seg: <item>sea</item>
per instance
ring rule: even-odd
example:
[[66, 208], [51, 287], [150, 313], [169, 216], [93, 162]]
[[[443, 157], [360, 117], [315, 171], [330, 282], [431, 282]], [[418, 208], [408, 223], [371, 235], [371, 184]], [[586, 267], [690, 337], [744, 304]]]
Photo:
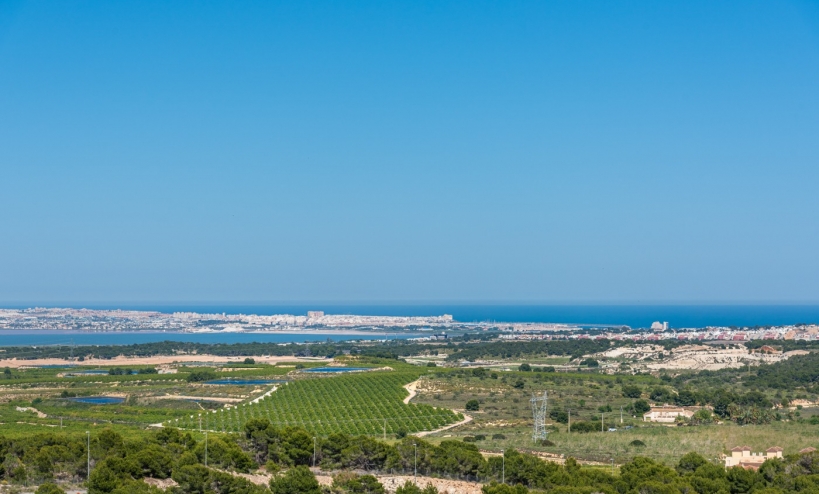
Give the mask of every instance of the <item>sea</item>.
[[431, 316], [450, 314], [458, 322], [533, 322], [573, 324], [583, 326], [628, 326], [636, 329], [649, 327], [655, 321], [668, 321], [671, 328], [699, 328], [709, 326], [733, 326], [740, 327], [819, 323], [819, 305], [593, 305], [456, 304], [404, 305], [306, 305], [168, 305], [113, 307], [96, 306], [87, 308], [111, 309], [156, 310], [164, 312], [186, 311], [204, 313], [249, 314], [269, 315], [276, 314], [305, 314], [310, 310], [321, 310], [328, 314], [380, 315], [391, 316]]
[[[578, 305], [470, 304], [339, 305], [335, 304], [263, 305], [105, 305], [89, 304], [81, 307], [92, 309], [150, 310], [165, 312], [185, 312], [239, 314], [305, 314], [309, 310], [322, 310], [327, 314], [381, 315], [390, 316], [435, 316], [450, 313], [457, 322], [535, 322], [572, 324], [582, 326], [628, 326], [635, 329], [649, 328], [653, 321], [667, 321], [670, 328], [701, 328], [709, 326], [744, 327], [804, 324], [819, 324], [819, 305]], [[133, 344], [170, 340], [206, 343], [271, 342], [276, 343], [355, 340], [359, 339], [376, 340], [417, 337], [424, 334], [417, 332], [391, 332], [388, 336], [376, 333], [361, 335], [338, 334], [333, 332], [302, 334], [130, 332], [126, 333], [92, 333], [53, 331], [2, 331], [0, 335], [0, 346], [59, 345], [67, 344], [84, 345]]]
[[62, 345], [66, 346], [103, 345], [127, 345], [168, 341], [192, 342], [208, 344], [257, 343], [300, 343], [359, 340], [386, 340], [403, 339], [424, 336], [416, 332], [392, 334], [386, 335], [382, 333], [362, 334], [340, 334], [331, 332], [303, 334], [263, 333], [196, 333], [145, 331], [119, 332], [94, 332], [47, 330], [0, 330], [0, 346], [49, 346]]

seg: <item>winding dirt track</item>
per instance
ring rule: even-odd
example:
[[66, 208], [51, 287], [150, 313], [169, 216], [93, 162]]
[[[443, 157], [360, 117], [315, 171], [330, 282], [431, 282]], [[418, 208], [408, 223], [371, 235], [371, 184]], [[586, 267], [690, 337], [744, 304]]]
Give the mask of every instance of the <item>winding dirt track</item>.
[[[463, 414], [464, 418], [463, 420], [431, 431], [420, 431], [412, 435], [419, 437], [422, 437], [444, 431], [466, 424], [472, 421], [473, 417]], [[412, 398], [414, 398], [417, 394], [417, 386], [420, 380], [420, 379], [403, 386], [410, 394], [403, 401], [404, 404], [409, 404]], [[456, 414], [461, 413], [453, 409], [452, 412]]]

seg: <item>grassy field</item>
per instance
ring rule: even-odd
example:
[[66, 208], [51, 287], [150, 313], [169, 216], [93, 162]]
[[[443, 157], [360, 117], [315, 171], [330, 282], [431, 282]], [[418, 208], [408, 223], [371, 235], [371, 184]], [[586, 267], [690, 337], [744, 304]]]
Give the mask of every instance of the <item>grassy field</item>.
[[[686, 453], [695, 451], [710, 459], [715, 461], [730, 448], [739, 445], [749, 445], [756, 451], [763, 451], [772, 446], [784, 447], [785, 454], [792, 454], [808, 446], [819, 447], [819, 426], [801, 424], [792, 422], [780, 422], [768, 425], [740, 426], [731, 424], [690, 427], [672, 427], [652, 425], [614, 432], [580, 433], [568, 434], [565, 429], [550, 433], [548, 437], [554, 446], [541, 446], [534, 444], [531, 438], [531, 426], [497, 427], [488, 427], [477, 424], [470, 424], [454, 432], [438, 435], [437, 440], [485, 435], [486, 439], [475, 442], [480, 448], [495, 451], [511, 448], [545, 452], [605, 463], [613, 458], [616, 464], [621, 464], [637, 456], [646, 456], [673, 465]], [[641, 440], [646, 446], [634, 446], [630, 443], [635, 440]], [[495, 439], [500, 434], [503, 438]]]
[[[448, 438], [478, 438], [476, 443], [480, 448], [497, 451], [510, 448], [528, 449], [607, 463], [614, 457], [615, 463], [622, 463], [638, 455], [650, 457], [671, 464], [690, 451], [696, 451], [714, 460], [736, 445], [748, 445], [761, 452], [772, 446], [782, 446], [788, 455], [808, 446], [819, 447], [819, 426], [795, 422], [776, 422], [766, 425], [739, 426], [733, 423], [691, 427], [680, 427], [646, 423], [627, 411], [635, 399], [623, 397], [622, 388], [624, 384], [637, 385], [644, 389], [660, 384], [661, 380], [648, 376], [635, 376], [627, 379], [593, 374], [565, 374], [522, 372], [488, 372], [480, 378], [470, 373], [469, 369], [437, 373], [424, 379], [415, 402], [462, 410], [468, 400], [479, 400], [481, 410], [468, 413], [475, 419], [469, 424], [438, 435], [437, 440]], [[572, 422], [583, 421], [594, 423], [599, 430], [602, 409], [610, 411], [602, 412], [604, 428], [617, 428], [617, 432], [567, 433], [567, 424], [548, 419], [550, 446], [535, 445], [531, 438], [533, 421], [530, 400], [533, 394], [548, 391], [550, 410], [571, 411]], [[802, 416], [809, 416], [817, 410], [803, 409]], [[634, 440], [642, 441], [646, 446], [632, 446]], [[621, 420], [620, 407], [624, 410]]]

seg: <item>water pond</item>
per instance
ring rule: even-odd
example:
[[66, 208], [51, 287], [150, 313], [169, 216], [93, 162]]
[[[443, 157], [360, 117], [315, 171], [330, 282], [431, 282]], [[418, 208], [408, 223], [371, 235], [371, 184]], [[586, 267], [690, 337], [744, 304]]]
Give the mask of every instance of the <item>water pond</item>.
[[98, 370], [73, 371], [64, 375], [66, 377], [90, 376], [93, 375], [108, 375], [110, 371], [100, 369]]
[[355, 367], [318, 367], [316, 368], [304, 369], [304, 372], [319, 373], [339, 373], [359, 371], [369, 370], [369, 368]]
[[124, 402], [125, 398], [118, 397], [100, 396], [88, 396], [84, 397], [80, 397], [68, 398], [68, 400], [80, 403], [101, 405], [112, 404], [119, 404]]
[[279, 380], [249, 379], [234, 379], [224, 378], [226, 379], [221, 379], [206, 381], [205, 384], [218, 385], [265, 385], [269, 384], [282, 383], [287, 381]]

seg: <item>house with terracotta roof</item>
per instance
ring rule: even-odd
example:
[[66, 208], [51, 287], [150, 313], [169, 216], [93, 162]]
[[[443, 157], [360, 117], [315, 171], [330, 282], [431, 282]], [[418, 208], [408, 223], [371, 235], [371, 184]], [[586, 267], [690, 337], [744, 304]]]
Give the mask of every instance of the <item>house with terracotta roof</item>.
[[783, 448], [777, 446], [769, 448], [763, 453], [753, 453], [750, 446], [738, 446], [730, 450], [732, 455], [724, 457], [725, 463], [725, 467], [729, 468], [737, 466], [750, 470], [757, 470], [767, 459], [779, 458], [783, 458]]
[[800, 454], [809, 454], [814, 452], [818, 450], [817, 449], [813, 447], [808, 447], [799, 451]]

